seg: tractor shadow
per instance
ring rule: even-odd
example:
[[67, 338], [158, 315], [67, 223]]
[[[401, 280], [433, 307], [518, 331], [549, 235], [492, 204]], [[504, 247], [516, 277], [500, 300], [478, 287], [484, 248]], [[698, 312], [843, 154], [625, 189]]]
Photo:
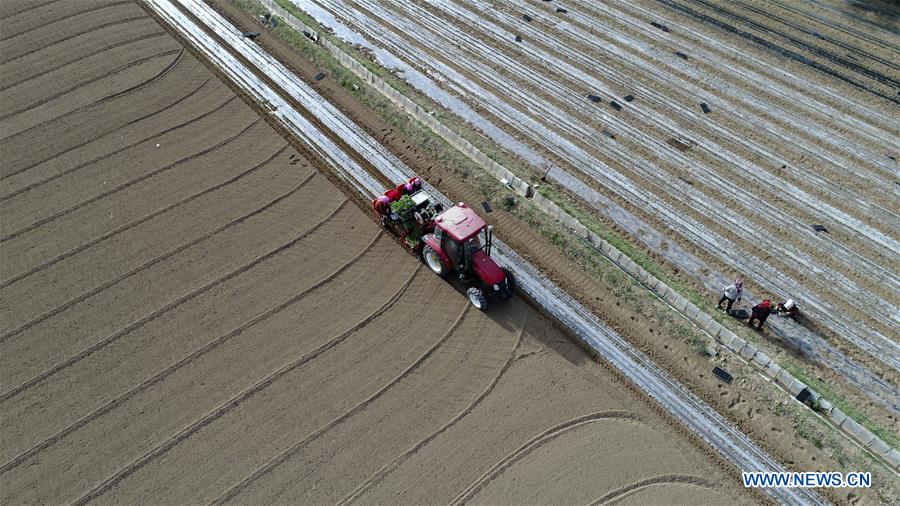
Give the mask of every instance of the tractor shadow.
[[576, 337], [560, 327], [553, 319], [547, 317], [517, 294], [510, 299], [505, 301], [499, 299], [491, 300], [492, 304], [484, 314], [495, 323], [510, 332], [515, 333], [523, 332], [523, 339], [530, 339], [536, 342], [543, 348], [542, 352], [555, 353], [573, 365], [580, 366], [593, 361], [591, 356], [585, 345], [581, 344]]

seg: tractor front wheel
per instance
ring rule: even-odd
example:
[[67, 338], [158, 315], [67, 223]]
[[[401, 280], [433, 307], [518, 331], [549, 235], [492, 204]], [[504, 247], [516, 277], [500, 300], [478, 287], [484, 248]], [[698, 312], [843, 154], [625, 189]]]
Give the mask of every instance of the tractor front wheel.
[[442, 278], [446, 277], [448, 273], [448, 270], [446, 266], [434, 249], [427, 245], [425, 245], [422, 253], [425, 264], [437, 275]]
[[483, 291], [476, 287], [472, 287], [467, 290], [467, 296], [472, 305], [481, 311], [485, 311], [487, 307], [487, 300], [485, 296]]

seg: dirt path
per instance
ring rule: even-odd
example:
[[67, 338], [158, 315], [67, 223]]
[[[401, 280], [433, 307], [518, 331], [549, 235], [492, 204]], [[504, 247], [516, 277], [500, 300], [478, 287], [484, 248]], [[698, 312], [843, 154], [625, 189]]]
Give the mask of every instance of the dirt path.
[[[3, 322], [0, 332], [0, 406], [3, 444], [0, 448], [0, 486], [3, 503], [85, 501], [179, 503], [217, 500], [314, 502], [371, 501], [577, 502], [626, 497], [634, 490], [650, 501], [690, 488], [694, 503], [754, 502], [737, 484], [734, 473], [593, 360], [518, 299], [488, 315], [471, 310], [460, 293], [422, 268], [250, 109], [133, 3], [97, 2], [3, 3], [0, 25], [11, 30], [2, 43], [0, 146], [3, 162], [0, 186]], [[25, 23], [40, 12], [42, 23]]]

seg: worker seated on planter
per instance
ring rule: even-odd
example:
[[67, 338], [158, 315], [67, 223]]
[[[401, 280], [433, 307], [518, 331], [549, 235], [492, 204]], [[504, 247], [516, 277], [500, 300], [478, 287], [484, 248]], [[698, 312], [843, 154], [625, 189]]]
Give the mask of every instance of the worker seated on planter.
[[799, 313], [798, 307], [793, 299], [786, 299], [788, 300], [783, 300], [778, 303], [775, 310], [778, 315], [782, 316], [786, 316], [791, 318], [796, 319]]

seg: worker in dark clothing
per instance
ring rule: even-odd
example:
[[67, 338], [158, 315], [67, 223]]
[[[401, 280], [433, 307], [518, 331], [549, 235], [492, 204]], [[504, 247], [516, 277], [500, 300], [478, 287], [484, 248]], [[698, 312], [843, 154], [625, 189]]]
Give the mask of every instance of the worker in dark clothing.
[[762, 302], [754, 306], [753, 306], [751, 315], [748, 324], [752, 328], [754, 320], [758, 320], [759, 323], [756, 329], [760, 331], [771, 310], [771, 304], [769, 300], [763, 300]]

